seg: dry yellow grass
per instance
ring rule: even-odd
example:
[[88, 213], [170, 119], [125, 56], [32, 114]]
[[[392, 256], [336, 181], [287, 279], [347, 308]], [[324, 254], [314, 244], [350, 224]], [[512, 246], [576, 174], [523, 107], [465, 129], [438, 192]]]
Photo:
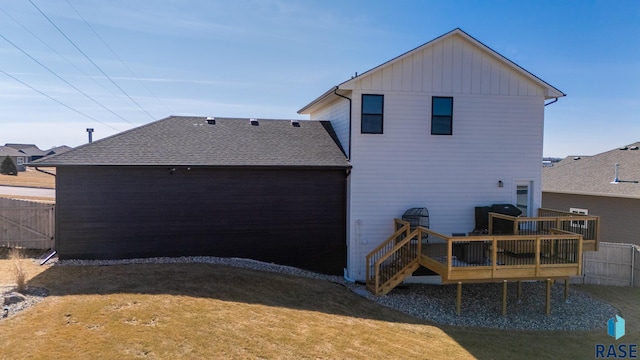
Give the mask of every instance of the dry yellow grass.
[[363, 299], [337, 284], [321, 281], [206, 264], [184, 264], [180, 265], [138, 265], [99, 267], [52, 267], [31, 280], [30, 285], [48, 287], [52, 295], [36, 306], [16, 316], [0, 322], [0, 344], [7, 358], [38, 358], [53, 355], [58, 358], [93, 358], [97, 359], [130, 358], [353, 358], [358, 359], [421, 358], [428, 354], [436, 358], [462, 359], [474, 357], [442, 330]]
[[12, 264], [12, 273], [17, 292], [24, 293], [27, 287], [27, 282], [28, 274], [25, 263], [28, 261], [24, 256], [22, 250], [17, 248], [12, 248], [9, 254], [9, 259]]
[[[91, 358], [100, 359], [123, 358], [297, 358], [353, 359], [425, 358], [434, 359], [572, 359], [593, 358], [595, 344], [612, 342], [603, 330], [583, 332], [547, 332], [505, 331], [432, 325], [368, 301], [340, 285], [318, 280], [205, 264], [140, 265], [68, 267], [49, 267], [31, 279], [29, 285], [49, 288], [51, 295], [39, 304], [11, 318], [0, 321], [0, 358]], [[619, 307], [628, 324], [626, 342], [640, 342], [638, 331], [640, 288], [583, 287]]]
[[[33, 250], [25, 249], [23, 250], [25, 258], [22, 263], [23, 269], [28, 275], [26, 279], [30, 279], [33, 277], [38, 275], [48, 269], [51, 265], [40, 266], [39, 261], [35, 258], [40, 256], [45, 252], [42, 250]], [[15, 285], [15, 276], [13, 272], [13, 263], [10, 258], [11, 249], [3, 246], [0, 249], [0, 286]]]
[[[29, 168], [25, 171], [19, 172], [17, 176], [5, 175], [0, 174], [0, 185], [19, 186], [37, 187], [55, 189], [55, 177], [51, 175], [43, 173], [34, 169]], [[41, 169], [52, 173], [55, 173], [55, 168], [43, 168]]]

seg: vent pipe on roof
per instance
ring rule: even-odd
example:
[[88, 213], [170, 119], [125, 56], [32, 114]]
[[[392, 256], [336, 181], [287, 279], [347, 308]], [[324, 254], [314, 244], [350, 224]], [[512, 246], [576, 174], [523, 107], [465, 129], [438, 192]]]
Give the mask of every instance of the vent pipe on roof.
[[94, 131], [94, 129], [92, 128], [87, 128], [86, 130], [88, 134], [88, 142], [91, 143], [92, 143], [92, 134]]
[[636, 184], [640, 182], [636, 180], [620, 180], [619, 177], [619, 163], [616, 163], [615, 166], [615, 177], [611, 184], [626, 183], [634, 183]]
[[618, 184], [619, 182], [619, 163], [616, 163], [615, 166], [615, 171], [614, 180], [610, 183], [613, 184]]

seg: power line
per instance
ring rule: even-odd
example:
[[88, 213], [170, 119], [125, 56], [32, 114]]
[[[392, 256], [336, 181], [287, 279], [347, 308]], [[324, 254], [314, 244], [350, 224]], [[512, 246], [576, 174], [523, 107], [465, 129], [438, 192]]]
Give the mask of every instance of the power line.
[[[97, 32], [91, 25], [80, 13], [72, 4], [69, 0], [65, 0], [68, 4], [94, 34], [103, 44], [114, 56], [129, 72], [140, 84], [144, 89], [156, 99], [159, 103], [164, 105], [166, 110], [169, 110], [165, 103], [161, 102], [159, 98], [155, 95], [133, 71], [117, 54], [109, 45]], [[172, 110], [168, 112], [173, 113]]]
[[32, 0], [28, 0], [58, 31], [97, 69], [115, 86], [126, 96], [144, 112], [153, 120], [156, 120], [152, 115], [137, 102], [123, 89], [108, 75], [85, 53], [54, 23]]
[[75, 64], [47, 43], [28, 28], [4, 10], [0, 8], [0, 12], [1, 12], [6, 16], [19, 25], [24, 30], [31, 34], [31, 35], [38, 40], [49, 49], [59, 56], [81, 73], [101, 87], [110, 93], [115, 97], [116, 95], [113, 91], [105, 86], [99, 82], [93, 77], [89, 75], [81, 69]]
[[0, 34], [0, 37], [6, 41], [20, 51], [25, 55], [41, 66], [59, 79], [76, 90], [90, 100], [104, 109], [121, 119], [130, 124], [136, 126], [133, 123], [111, 110], [87, 94], [63, 78], [55, 72], [39, 61], [25, 51], [17, 45], [9, 40], [4, 35]]
[[112, 129], [118, 131], [122, 131], [106, 123], [84, 113], [56, 99], [28, 84], [9, 74], [1, 69], [0, 68], [0, 72], [12, 79], [33, 90], [48, 98], [61, 105], [79, 114], [99, 123]]

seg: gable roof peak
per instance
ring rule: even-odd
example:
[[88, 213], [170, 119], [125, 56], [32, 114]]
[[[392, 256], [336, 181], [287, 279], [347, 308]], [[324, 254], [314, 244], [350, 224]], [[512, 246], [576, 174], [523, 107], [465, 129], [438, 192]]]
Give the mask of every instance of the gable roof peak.
[[334, 100], [333, 94], [339, 96], [336, 91], [343, 90], [348, 91], [353, 90], [355, 83], [365, 76], [382, 70], [428, 47], [445, 40], [454, 36], [459, 36], [484, 52], [484, 53], [518, 73], [546, 90], [545, 99], [552, 99], [566, 96], [566, 94], [528, 71], [491, 48], [470, 35], [458, 27], [414, 48], [379, 65], [346, 80], [330, 89], [299, 110], [298, 113], [302, 114], [307, 113], [308, 109], [329, 99]]

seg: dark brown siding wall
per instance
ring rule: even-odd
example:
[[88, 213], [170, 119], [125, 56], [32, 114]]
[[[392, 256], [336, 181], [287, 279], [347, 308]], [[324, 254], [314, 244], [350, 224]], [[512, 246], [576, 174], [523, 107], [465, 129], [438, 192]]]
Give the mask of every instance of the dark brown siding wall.
[[627, 243], [631, 243], [640, 245], [640, 209], [640, 199], [636, 199], [580, 195], [543, 192], [542, 197], [542, 207], [567, 211], [571, 208], [578, 208], [587, 209], [590, 215], [600, 216], [600, 242]]
[[341, 274], [346, 264], [345, 220], [346, 216], [346, 183], [344, 170], [291, 170], [187, 168], [178, 166], [172, 175], [167, 167], [138, 167], [84, 166], [80, 167], [60, 167], [57, 171], [56, 248], [61, 259], [110, 259], [144, 257], [202, 255], [248, 258], [294, 266], [330, 274]]

